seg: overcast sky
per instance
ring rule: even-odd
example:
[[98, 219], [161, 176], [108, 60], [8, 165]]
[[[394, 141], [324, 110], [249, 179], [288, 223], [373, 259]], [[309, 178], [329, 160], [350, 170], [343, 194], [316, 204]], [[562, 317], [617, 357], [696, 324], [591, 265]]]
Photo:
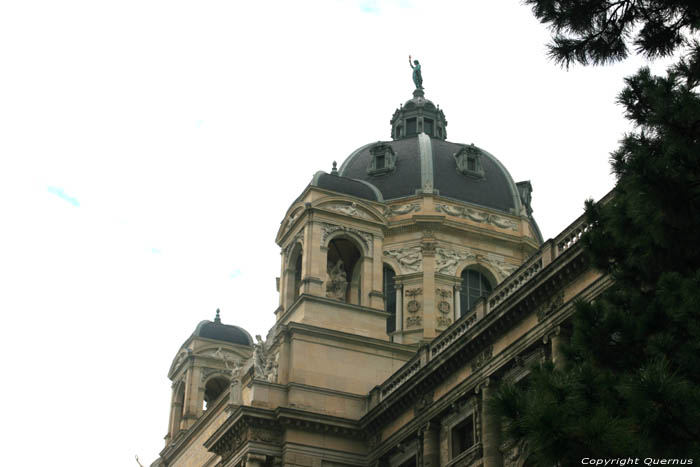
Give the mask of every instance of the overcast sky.
[[426, 96], [445, 110], [449, 141], [476, 144], [501, 159], [515, 181], [532, 180], [534, 213], [545, 239], [555, 236], [581, 213], [585, 198], [600, 198], [614, 186], [607, 159], [628, 126], [614, 100], [626, 77], [642, 63], [636, 58], [612, 67], [560, 69], [545, 57], [549, 32], [517, 1], [358, 0], [290, 1], [21, 1], [0, 5], [0, 231], [0, 302], [5, 354], [1, 390], [5, 427], [11, 432], [2, 453], [2, 465], [136, 466], [135, 453], [146, 466], [158, 456], [167, 427], [171, 387], [166, 374], [174, 356], [200, 320], [211, 319], [220, 307], [223, 321], [263, 335], [273, 323], [280, 255], [273, 239], [286, 210], [317, 170], [326, 170], [367, 142], [389, 139], [391, 114], [414, 90], [407, 55], [421, 60]]

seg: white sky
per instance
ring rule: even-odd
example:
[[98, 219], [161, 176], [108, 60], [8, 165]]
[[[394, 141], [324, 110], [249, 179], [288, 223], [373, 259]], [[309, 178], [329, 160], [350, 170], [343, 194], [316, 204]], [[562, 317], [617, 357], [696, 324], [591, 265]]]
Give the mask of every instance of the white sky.
[[515, 180], [532, 180], [534, 214], [545, 238], [553, 237], [580, 214], [586, 197], [599, 198], [613, 187], [607, 158], [628, 126], [614, 100], [626, 77], [642, 63], [634, 58], [614, 67], [561, 69], [545, 58], [549, 32], [517, 1], [376, 0], [274, 1], [24, 1], [4, 2], [0, 8], [0, 300], [5, 352], [1, 394], [5, 405], [2, 465], [136, 466], [134, 453], [147, 465], [159, 455], [166, 432], [171, 388], [166, 373], [176, 352], [201, 319], [212, 319], [220, 306], [223, 321], [263, 335], [272, 324], [278, 300], [275, 285], [280, 256], [274, 238], [285, 211], [318, 169], [328, 171], [362, 144], [389, 139], [391, 114], [414, 90], [407, 55], [421, 60], [426, 96], [446, 111], [449, 141], [476, 144], [501, 159]]

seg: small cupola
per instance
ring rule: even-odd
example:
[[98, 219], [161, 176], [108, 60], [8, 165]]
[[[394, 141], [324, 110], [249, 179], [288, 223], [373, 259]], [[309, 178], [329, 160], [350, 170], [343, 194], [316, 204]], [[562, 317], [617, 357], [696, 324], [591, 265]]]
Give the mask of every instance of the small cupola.
[[415, 89], [413, 92], [413, 98], [409, 100], [395, 111], [391, 120], [392, 132], [391, 136], [393, 140], [414, 137], [420, 133], [424, 133], [433, 138], [444, 140], [446, 139], [446, 129], [447, 123], [443, 111], [429, 100], [424, 98], [424, 89]]

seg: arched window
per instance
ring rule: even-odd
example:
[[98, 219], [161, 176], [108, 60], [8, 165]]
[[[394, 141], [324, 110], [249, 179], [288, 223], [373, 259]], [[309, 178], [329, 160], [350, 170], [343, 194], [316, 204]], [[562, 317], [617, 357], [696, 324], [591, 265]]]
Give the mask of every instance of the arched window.
[[225, 378], [216, 377], [207, 382], [205, 387], [204, 402], [204, 408], [205, 410], [210, 407], [212, 403], [216, 401], [230, 384]]
[[327, 269], [328, 279], [326, 283], [326, 297], [331, 298], [353, 304], [360, 304], [362, 294], [361, 287], [362, 253], [353, 240], [342, 237], [337, 237], [329, 242], [327, 257]]
[[471, 269], [466, 269], [462, 272], [461, 277], [462, 281], [460, 295], [460, 316], [465, 315], [475, 304], [480, 297], [488, 295], [492, 289], [491, 283], [489, 281], [483, 274], [478, 271]]
[[303, 254], [302, 250], [299, 250], [295, 261], [294, 271], [293, 290], [293, 297], [292, 304], [299, 297], [300, 293], [301, 284], [302, 276], [301, 278], [302, 270], [302, 258]]
[[391, 267], [385, 264], [383, 267], [383, 286], [382, 290], [385, 302], [385, 309], [390, 315], [387, 319], [386, 328], [387, 334], [396, 330], [396, 300], [395, 277], [395, 272]]

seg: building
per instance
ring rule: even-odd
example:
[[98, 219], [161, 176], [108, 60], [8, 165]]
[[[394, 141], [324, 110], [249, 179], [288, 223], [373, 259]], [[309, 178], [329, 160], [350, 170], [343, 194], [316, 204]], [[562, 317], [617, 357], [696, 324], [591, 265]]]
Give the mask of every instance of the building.
[[515, 183], [499, 160], [478, 146], [448, 142], [445, 114], [418, 90], [391, 117], [391, 140], [371, 143], [358, 149], [330, 173], [318, 172], [289, 208], [276, 237], [282, 255], [276, 323], [264, 339], [253, 340], [245, 330], [221, 323], [220, 317], [200, 323], [175, 356], [168, 375], [174, 384], [166, 445], [153, 466], [302, 466], [325, 467], [356, 466], [527, 466], [526, 447], [501, 442], [499, 420], [489, 415], [485, 401], [499, 379], [520, 380], [526, 376], [531, 363], [548, 359], [561, 363], [560, 347], [576, 299], [591, 300], [607, 286], [608, 280], [587, 266], [577, 241], [587, 227], [581, 217], [555, 238], [543, 242], [530, 206], [532, 187], [528, 181]]

